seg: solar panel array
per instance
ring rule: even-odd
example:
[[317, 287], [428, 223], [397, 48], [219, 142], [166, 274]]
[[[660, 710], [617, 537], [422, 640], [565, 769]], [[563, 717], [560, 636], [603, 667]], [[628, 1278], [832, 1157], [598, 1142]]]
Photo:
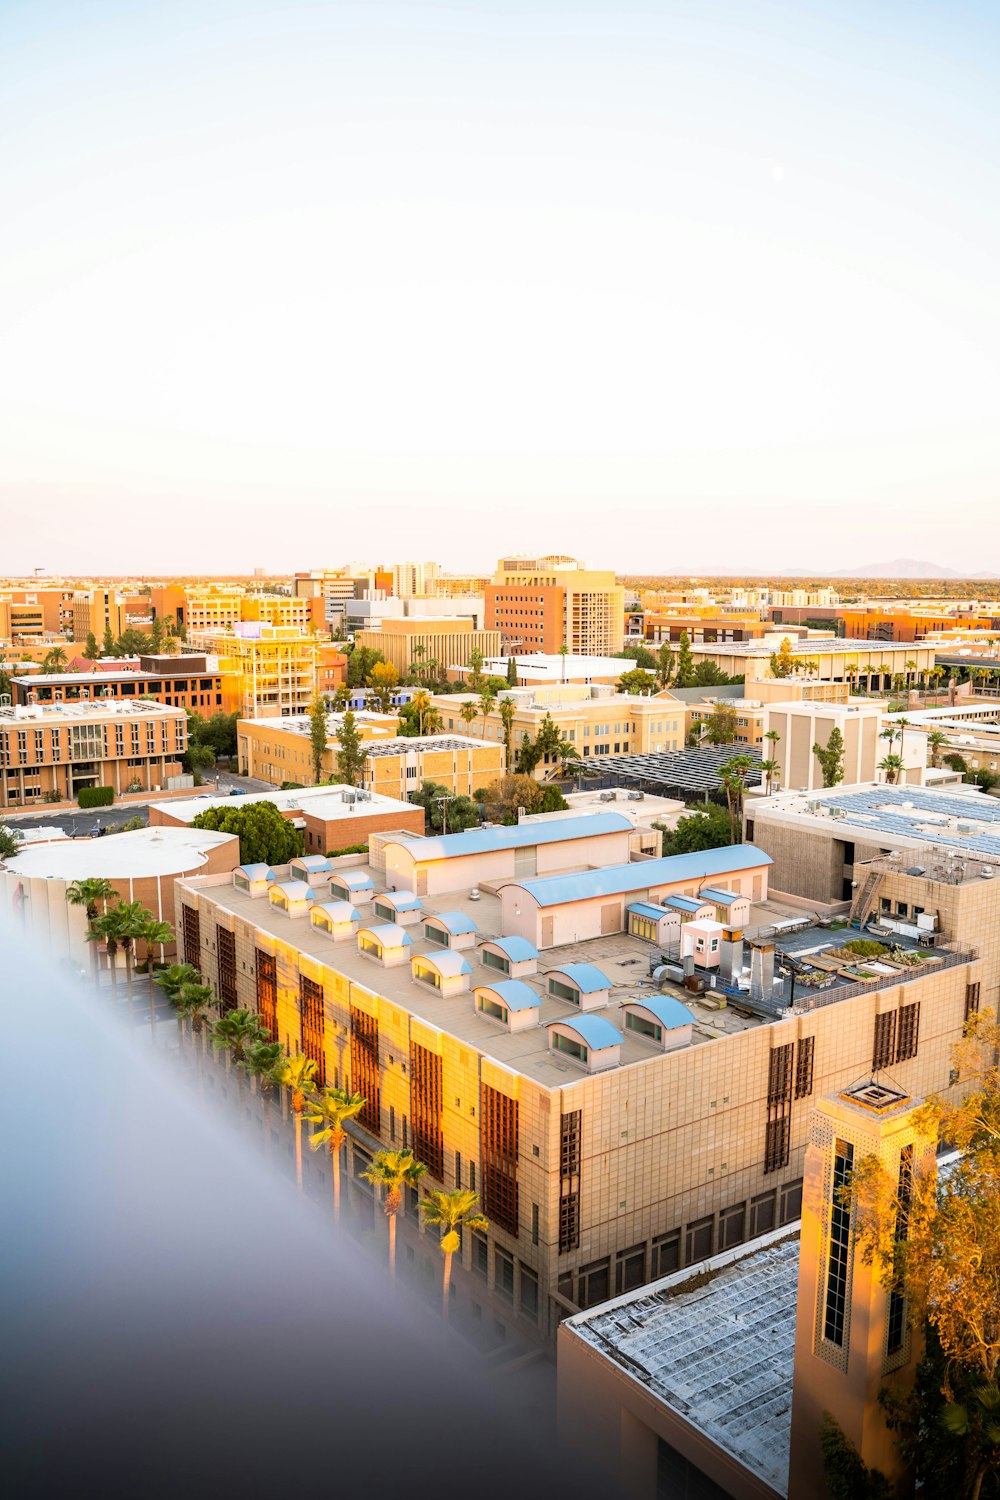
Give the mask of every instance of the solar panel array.
[[[899, 836], [959, 848], [971, 855], [984, 854], [1000, 859], [1000, 802], [984, 797], [972, 799], [909, 787], [881, 786], [861, 791], [823, 798], [823, 805], [840, 809], [846, 814], [843, 821], [850, 826], [860, 827], [879, 837]], [[937, 822], [938, 818], [957, 820], [970, 827], [971, 832], [961, 833], [947, 822]]]
[[588, 760], [586, 764], [591, 772], [615, 777], [619, 783], [628, 784], [632, 783], [688, 791], [720, 791], [722, 785], [719, 775], [719, 767], [737, 755], [746, 755], [755, 762], [747, 776], [747, 786], [759, 785], [762, 779], [760, 767], [761, 754], [758, 747], [739, 745], [703, 746], [682, 751], [601, 757]]

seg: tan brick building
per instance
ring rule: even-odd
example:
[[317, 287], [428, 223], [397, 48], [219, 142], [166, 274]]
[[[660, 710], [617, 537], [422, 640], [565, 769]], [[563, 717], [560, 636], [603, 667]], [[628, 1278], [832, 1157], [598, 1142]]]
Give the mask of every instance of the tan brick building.
[[130, 790], [165, 791], [168, 777], [182, 774], [181, 758], [186, 747], [186, 714], [180, 709], [147, 702], [108, 701], [60, 703], [0, 710], [0, 807], [23, 807], [42, 802], [48, 794], [58, 794], [59, 800], [74, 800], [83, 787], [111, 786], [117, 795]]

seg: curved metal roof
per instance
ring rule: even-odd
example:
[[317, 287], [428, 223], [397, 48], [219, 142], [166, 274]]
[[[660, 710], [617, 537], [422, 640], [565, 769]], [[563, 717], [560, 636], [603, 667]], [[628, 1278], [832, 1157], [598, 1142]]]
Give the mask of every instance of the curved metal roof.
[[522, 980], [512, 979], [491, 984], [487, 983], [476, 986], [476, 992], [487, 990], [496, 996], [509, 1010], [518, 1011], [534, 1008], [540, 1008], [541, 1000], [537, 992]]
[[330, 862], [324, 855], [302, 855], [290, 861], [290, 865], [304, 868], [313, 873], [325, 871], [331, 868]]
[[315, 900], [315, 894], [310, 886], [305, 881], [289, 881], [272, 884], [270, 888], [271, 892], [277, 891], [282, 893], [288, 901]]
[[350, 902], [344, 901], [333, 901], [324, 903], [316, 903], [313, 908], [313, 915], [317, 912], [323, 912], [333, 923], [360, 922], [360, 915]]
[[359, 890], [370, 889], [374, 887], [374, 880], [362, 870], [340, 869], [334, 871], [331, 877], [331, 881], [337, 881], [352, 890]]
[[557, 1026], [573, 1031], [591, 1049], [600, 1050], [620, 1044], [624, 1039], [621, 1033], [608, 1021], [602, 1017], [593, 1015], [564, 1017], [548, 1023], [547, 1029]]
[[665, 885], [768, 866], [773, 863], [771, 857], [753, 845], [743, 844], [619, 865], [577, 873], [511, 882], [511, 887], [525, 891], [541, 908], [583, 900], [653, 889]]
[[619, 832], [632, 832], [632, 823], [620, 813], [594, 812], [536, 823], [525, 821], [516, 825], [477, 829], [425, 839], [399, 840], [399, 845], [417, 862], [527, 847]]
[[375, 899], [388, 904], [394, 908], [397, 912], [404, 911], [423, 910], [421, 900], [410, 892], [403, 891], [378, 893]]
[[474, 921], [462, 912], [452, 911], [443, 913], [427, 913], [427, 920], [438, 923], [451, 935], [455, 936], [470, 933], [478, 933], [479, 929]]
[[613, 983], [597, 966], [586, 963], [572, 963], [550, 971], [549, 978], [558, 974], [567, 977], [581, 993], [587, 994], [611, 989]]
[[419, 955], [411, 959], [411, 966], [420, 963], [426, 963], [434, 968], [444, 977], [453, 977], [472, 973], [472, 966], [461, 953], [448, 949], [437, 952]]
[[265, 863], [239, 865], [234, 873], [242, 874], [252, 881], [266, 880], [267, 881], [274, 881], [274, 870]]
[[522, 937], [514, 935], [490, 939], [483, 943], [483, 947], [490, 946], [498, 949], [512, 962], [519, 962], [539, 958], [539, 951], [530, 941]]
[[635, 996], [623, 1003], [623, 1008], [640, 1007], [648, 1011], [662, 1025], [668, 1029], [673, 1029], [686, 1025], [693, 1024], [695, 1018], [688, 1008], [674, 996], [657, 994], [646, 997]]
[[397, 924], [382, 924], [360, 928], [358, 934], [359, 938], [366, 935], [372, 937], [384, 948], [388, 948], [412, 945], [412, 939], [409, 933], [402, 927]]

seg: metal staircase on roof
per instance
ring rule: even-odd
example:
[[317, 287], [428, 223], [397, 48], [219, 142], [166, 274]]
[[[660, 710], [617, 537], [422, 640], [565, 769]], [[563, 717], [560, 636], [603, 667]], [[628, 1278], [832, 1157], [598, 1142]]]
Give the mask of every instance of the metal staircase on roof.
[[850, 923], [863, 922], [864, 918], [871, 909], [871, 903], [877, 895], [885, 876], [885, 869], [881, 866], [869, 869], [865, 879], [859, 886], [854, 895], [850, 912]]

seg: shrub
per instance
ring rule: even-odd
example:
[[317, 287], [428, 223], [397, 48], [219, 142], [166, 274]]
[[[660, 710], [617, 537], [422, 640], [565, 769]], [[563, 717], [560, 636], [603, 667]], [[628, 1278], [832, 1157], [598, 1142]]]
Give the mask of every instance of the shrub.
[[326, 858], [333, 858], [341, 856], [368, 852], [368, 843], [360, 843], [355, 845], [347, 846], [333, 850], [326, 850]]
[[112, 787], [106, 786], [81, 788], [77, 796], [78, 805], [84, 809], [107, 806], [111, 805], [114, 800], [114, 791]]
[[888, 951], [885, 945], [877, 941], [864, 939], [853, 939], [843, 945], [844, 950], [863, 958], [873, 958], [885, 955]]

